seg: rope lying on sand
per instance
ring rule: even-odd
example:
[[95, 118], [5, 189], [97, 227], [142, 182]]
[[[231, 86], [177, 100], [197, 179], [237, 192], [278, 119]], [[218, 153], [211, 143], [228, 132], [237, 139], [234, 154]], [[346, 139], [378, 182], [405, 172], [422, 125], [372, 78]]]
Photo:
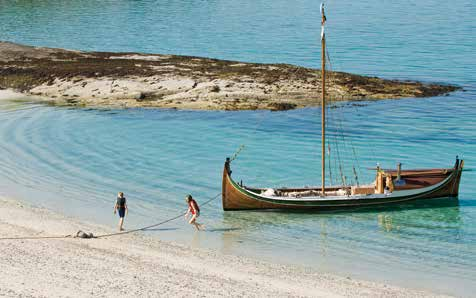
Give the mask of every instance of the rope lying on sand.
[[66, 235], [62, 236], [35, 236], [17, 237], [12, 237], [0, 238], [0, 240], [27, 240], [46, 239], [57, 239], [68, 238], [72, 238], [72, 235]]
[[[91, 238], [104, 238], [114, 236], [122, 235], [146, 230], [175, 220], [186, 214], [186, 211], [178, 215], [168, 219], [155, 224], [131, 230], [99, 235], [95, 236], [91, 233], [86, 233], [80, 230], [75, 235], [69, 234], [70, 235], [54, 236], [37, 236], [15, 237], [10, 237], [0, 238], [0, 240], [30, 240], [49, 239], [53, 239], [76, 238], [82, 238], [86, 239]], [[202, 204], [200, 205], [204, 206], [216, 199], [221, 195], [221, 192], [219, 193]]]

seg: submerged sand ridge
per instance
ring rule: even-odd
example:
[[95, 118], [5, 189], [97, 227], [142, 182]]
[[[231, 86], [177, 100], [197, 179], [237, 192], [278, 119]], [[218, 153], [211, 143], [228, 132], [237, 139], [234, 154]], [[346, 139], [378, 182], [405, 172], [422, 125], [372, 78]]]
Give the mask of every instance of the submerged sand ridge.
[[[130, 53], [90, 52], [27, 46], [6, 42], [0, 42], [0, 88], [16, 90], [26, 94], [39, 96], [58, 104], [106, 107], [150, 107], [213, 110], [247, 110], [258, 109], [281, 110], [320, 105], [320, 96], [321, 74], [320, 70], [285, 64], [269, 64], [247, 63], [206, 58], [170, 55]], [[334, 101], [393, 99], [408, 97], [423, 97], [440, 95], [460, 89], [455, 86], [406, 82], [369, 77], [340, 72], [329, 72], [328, 94]]]

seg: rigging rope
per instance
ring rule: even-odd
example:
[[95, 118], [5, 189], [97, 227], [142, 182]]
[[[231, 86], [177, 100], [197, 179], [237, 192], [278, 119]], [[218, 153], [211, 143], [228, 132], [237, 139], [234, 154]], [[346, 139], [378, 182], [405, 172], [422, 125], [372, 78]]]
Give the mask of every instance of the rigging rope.
[[328, 145], [328, 157], [327, 161], [328, 159], [329, 177], [330, 185], [334, 185], [333, 182], [331, 162], [331, 148], [329, 142]]
[[[352, 138], [348, 138], [349, 143], [351, 152], [350, 153], [347, 145], [346, 138], [344, 133], [343, 116], [342, 110], [338, 109], [335, 114], [329, 112], [330, 118], [336, 119], [337, 130], [343, 143], [343, 150], [346, 156], [351, 156], [353, 165], [349, 171], [353, 174], [349, 177], [354, 177], [355, 183], [359, 185], [358, 179], [358, 175], [362, 176], [362, 173], [359, 161], [357, 155], [356, 149], [353, 143]], [[335, 84], [335, 74], [333, 71], [333, 66], [327, 46], [326, 47], [326, 56], [330, 70], [329, 73], [329, 77], [333, 84]], [[340, 152], [336, 135], [334, 133], [334, 141], [336, 145], [337, 155], [338, 153], [339, 167], [341, 172], [341, 176], [344, 184], [345, 178], [342, 168], [342, 162], [340, 158]], [[355, 168], [357, 166], [358, 174]], [[333, 117], [335, 116], [341, 116], [339, 117]]]
[[[358, 153], [351, 138], [349, 138], [349, 141], [351, 146], [353, 159], [356, 165], [357, 165], [357, 169], [359, 174], [359, 176], [363, 176], [362, 168], [359, 161], [358, 157]], [[373, 146], [367, 146], [370, 150], [371, 156], [372, 156], [374, 160], [377, 156]], [[329, 63], [331, 70], [332, 68], [332, 63], [330, 59], [329, 51], [328, 50], [326, 46], [326, 50]], [[358, 113], [358, 110], [357, 105], [351, 105], [351, 107], [353, 107], [356, 114]]]
[[[334, 167], [339, 169], [339, 172], [341, 179], [342, 184], [345, 188], [346, 184], [343, 168], [342, 170], [342, 168], [341, 151], [339, 147], [339, 143], [337, 139], [337, 133], [333, 132], [332, 134], [335, 147], [335, 151], [338, 159], [334, 159]], [[327, 106], [329, 117], [326, 118], [328, 123], [330, 123], [332, 119], [335, 119], [335, 113], [331, 113], [330, 110], [331, 104]], [[331, 79], [329, 80], [332, 81], [330, 85], [335, 84], [334, 78], [330, 75], [332, 70], [330, 70], [330, 72], [327, 72], [327, 76]], [[328, 54], [327, 52], [327, 59], [329, 62], [330, 68], [332, 69], [332, 65]], [[327, 135], [328, 141], [329, 144], [331, 142], [330, 137], [331, 133], [328, 133]], [[331, 103], [332, 103], [332, 97], [328, 96], [329, 98], [329, 103]], [[335, 131], [339, 132], [339, 129], [333, 129], [333, 131]], [[337, 120], [332, 122], [337, 123]], [[330, 125], [327, 126], [330, 128]]]
[[[168, 219], [155, 224], [131, 230], [113, 233], [105, 234], [100, 235], [91, 237], [92, 238], [102, 238], [127, 234], [145, 230], [167, 223], [177, 219], [186, 214], [186, 211], [178, 215]], [[21, 237], [10, 237], [0, 238], [0, 240], [28, 240], [51, 239], [75, 238], [77, 238], [71, 234], [67, 235], [59, 236], [43, 236]], [[200, 205], [204, 206], [216, 199], [221, 195], [221, 192], [216, 195], [205, 202]]]
[[259, 121], [257, 123], [251, 134], [249, 134], [245, 141], [244, 143], [240, 144], [240, 145], [237, 149], [233, 155], [230, 159], [230, 161], [232, 161], [236, 159], [240, 153], [244, 150], [245, 146], [245, 143], [253, 136], [254, 136], [263, 122], [264, 120], [264, 115], [265, 111], [263, 111], [260, 115]]
[[242, 143], [237, 150], [230, 159], [230, 162], [236, 159], [237, 157], [240, 153], [245, 147], [244, 143], [243, 145]]

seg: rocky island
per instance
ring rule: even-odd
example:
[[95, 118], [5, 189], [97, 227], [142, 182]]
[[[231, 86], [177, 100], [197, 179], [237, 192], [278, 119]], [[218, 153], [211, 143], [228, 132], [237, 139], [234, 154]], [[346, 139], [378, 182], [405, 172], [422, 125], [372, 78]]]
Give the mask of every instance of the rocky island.
[[[320, 105], [320, 70], [285, 64], [264, 64], [239, 62], [197, 57], [169, 55], [133, 53], [90, 52], [28, 46], [5, 42], [0, 42], [0, 89], [11, 89], [30, 95], [34, 95], [56, 104], [102, 107], [147, 107], [214, 110], [243, 110], [258, 109], [283, 110]], [[455, 86], [405, 81], [389, 80], [340, 72], [329, 72], [328, 95], [335, 101], [391, 99], [436, 96], [460, 89]]]

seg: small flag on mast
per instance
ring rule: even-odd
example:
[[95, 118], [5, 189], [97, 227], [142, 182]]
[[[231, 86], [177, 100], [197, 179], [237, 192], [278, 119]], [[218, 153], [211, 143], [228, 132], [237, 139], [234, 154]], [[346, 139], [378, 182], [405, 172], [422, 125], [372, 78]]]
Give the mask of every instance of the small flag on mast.
[[325, 35], [325, 26], [326, 18], [324, 8], [324, 3], [321, 3], [320, 8], [322, 17], [321, 24], [321, 40], [324, 39]]

